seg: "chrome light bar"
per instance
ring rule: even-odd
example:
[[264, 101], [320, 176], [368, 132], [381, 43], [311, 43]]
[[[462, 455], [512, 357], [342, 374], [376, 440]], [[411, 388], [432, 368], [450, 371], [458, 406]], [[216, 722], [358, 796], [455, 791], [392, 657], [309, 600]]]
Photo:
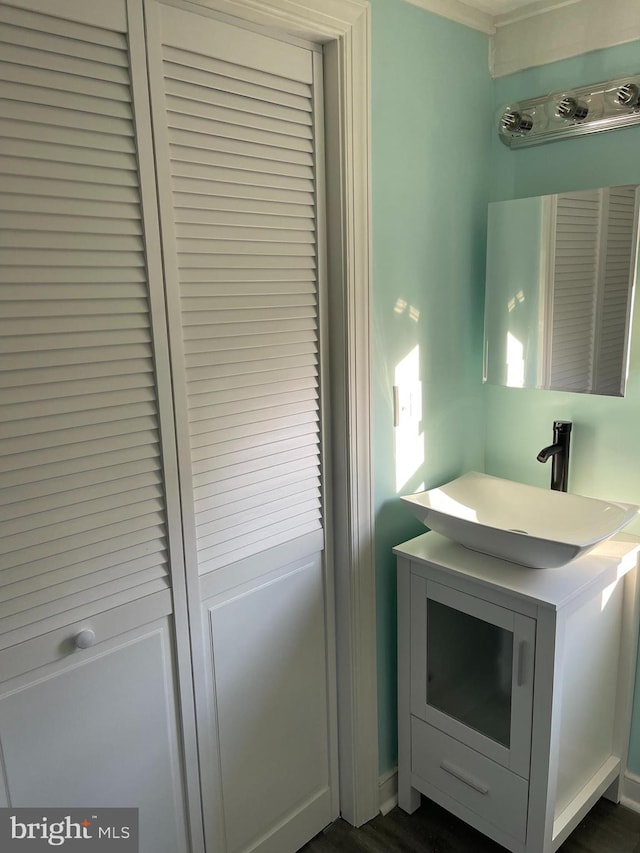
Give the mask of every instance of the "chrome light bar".
[[617, 79], [512, 103], [506, 106], [500, 116], [498, 130], [501, 140], [510, 147], [523, 147], [578, 135], [593, 133], [640, 124], [640, 75], [630, 75]]

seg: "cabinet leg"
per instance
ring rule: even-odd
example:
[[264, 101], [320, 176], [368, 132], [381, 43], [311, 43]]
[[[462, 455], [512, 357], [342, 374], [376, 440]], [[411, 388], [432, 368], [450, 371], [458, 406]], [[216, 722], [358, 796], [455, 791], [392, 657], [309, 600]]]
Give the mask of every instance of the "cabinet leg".
[[616, 804], [620, 802], [622, 791], [623, 775], [618, 776], [604, 792], [602, 796], [607, 799]]
[[400, 808], [409, 814], [413, 813], [419, 808], [421, 801], [421, 797], [420, 792], [411, 786], [408, 778], [403, 779], [404, 774], [399, 771], [398, 782], [398, 804]]

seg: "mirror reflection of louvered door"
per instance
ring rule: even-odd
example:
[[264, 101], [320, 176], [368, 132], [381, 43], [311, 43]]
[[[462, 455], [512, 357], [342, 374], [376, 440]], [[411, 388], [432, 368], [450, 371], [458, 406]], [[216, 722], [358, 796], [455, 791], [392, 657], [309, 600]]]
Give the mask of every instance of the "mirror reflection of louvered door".
[[599, 321], [597, 325], [594, 365], [594, 393], [620, 396], [623, 392], [626, 376], [626, 364], [629, 342], [630, 314], [632, 303], [632, 292], [637, 250], [638, 208], [639, 189], [634, 185], [622, 185], [603, 190], [603, 213], [600, 285], [598, 296]]
[[551, 334], [550, 338], [549, 383], [553, 389], [622, 396], [626, 378], [629, 318], [637, 245], [638, 191], [634, 184], [588, 191], [568, 192], [551, 197], [553, 205], [553, 270], [550, 283]]
[[600, 194], [598, 190], [590, 192], [564, 193], [554, 198], [555, 209], [554, 254], [551, 307], [550, 366], [550, 387], [556, 390], [582, 391], [591, 390], [593, 373], [594, 339], [596, 321], [597, 289], [599, 260]]
[[331, 577], [325, 549], [320, 324], [322, 258], [318, 244], [321, 57], [317, 49], [283, 41], [212, 18], [150, 0], [146, 3], [150, 80], [168, 306], [185, 541], [193, 618], [200, 611], [202, 623], [194, 628], [194, 643], [204, 649], [195, 681], [207, 845], [211, 851], [284, 851], [296, 849], [338, 815]]

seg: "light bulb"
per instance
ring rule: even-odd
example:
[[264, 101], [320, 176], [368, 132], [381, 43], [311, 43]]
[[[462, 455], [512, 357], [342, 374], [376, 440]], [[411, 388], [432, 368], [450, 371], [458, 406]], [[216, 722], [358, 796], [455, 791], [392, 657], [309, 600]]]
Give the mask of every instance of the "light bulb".
[[500, 124], [502, 132], [513, 135], [524, 135], [530, 132], [533, 127], [533, 121], [530, 115], [516, 110], [512, 109], [504, 112], [501, 117]]
[[523, 137], [540, 132], [546, 128], [547, 122], [540, 105], [527, 106], [526, 110], [517, 103], [513, 103], [506, 106], [501, 110], [498, 121], [499, 131], [502, 137], [510, 138]]
[[582, 101], [566, 94], [560, 101], [556, 103], [556, 115], [560, 118], [576, 121], [581, 121], [587, 118], [589, 111], [588, 106]]
[[593, 121], [602, 117], [603, 109], [602, 97], [596, 93], [578, 94], [571, 91], [550, 96], [545, 105], [545, 109], [551, 126], [556, 127], [579, 124], [586, 121]]
[[640, 110], [640, 84], [628, 81], [609, 89], [605, 90], [604, 97], [607, 107], [618, 112], [627, 112], [631, 110]]

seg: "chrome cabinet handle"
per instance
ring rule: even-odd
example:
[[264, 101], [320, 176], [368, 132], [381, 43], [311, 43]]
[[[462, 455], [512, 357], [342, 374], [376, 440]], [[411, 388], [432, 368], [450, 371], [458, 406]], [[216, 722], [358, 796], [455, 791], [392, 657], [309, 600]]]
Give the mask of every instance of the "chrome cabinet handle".
[[74, 636], [73, 641], [74, 644], [77, 649], [86, 649], [92, 646], [95, 642], [95, 632], [91, 629], [84, 629]]
[[480, 794], [485, 795], [490, 791], [489, 787], [482, 782], [466, 772], [447, 761], [443, 760], [440, 764], [440, 768], [480, 793]]

